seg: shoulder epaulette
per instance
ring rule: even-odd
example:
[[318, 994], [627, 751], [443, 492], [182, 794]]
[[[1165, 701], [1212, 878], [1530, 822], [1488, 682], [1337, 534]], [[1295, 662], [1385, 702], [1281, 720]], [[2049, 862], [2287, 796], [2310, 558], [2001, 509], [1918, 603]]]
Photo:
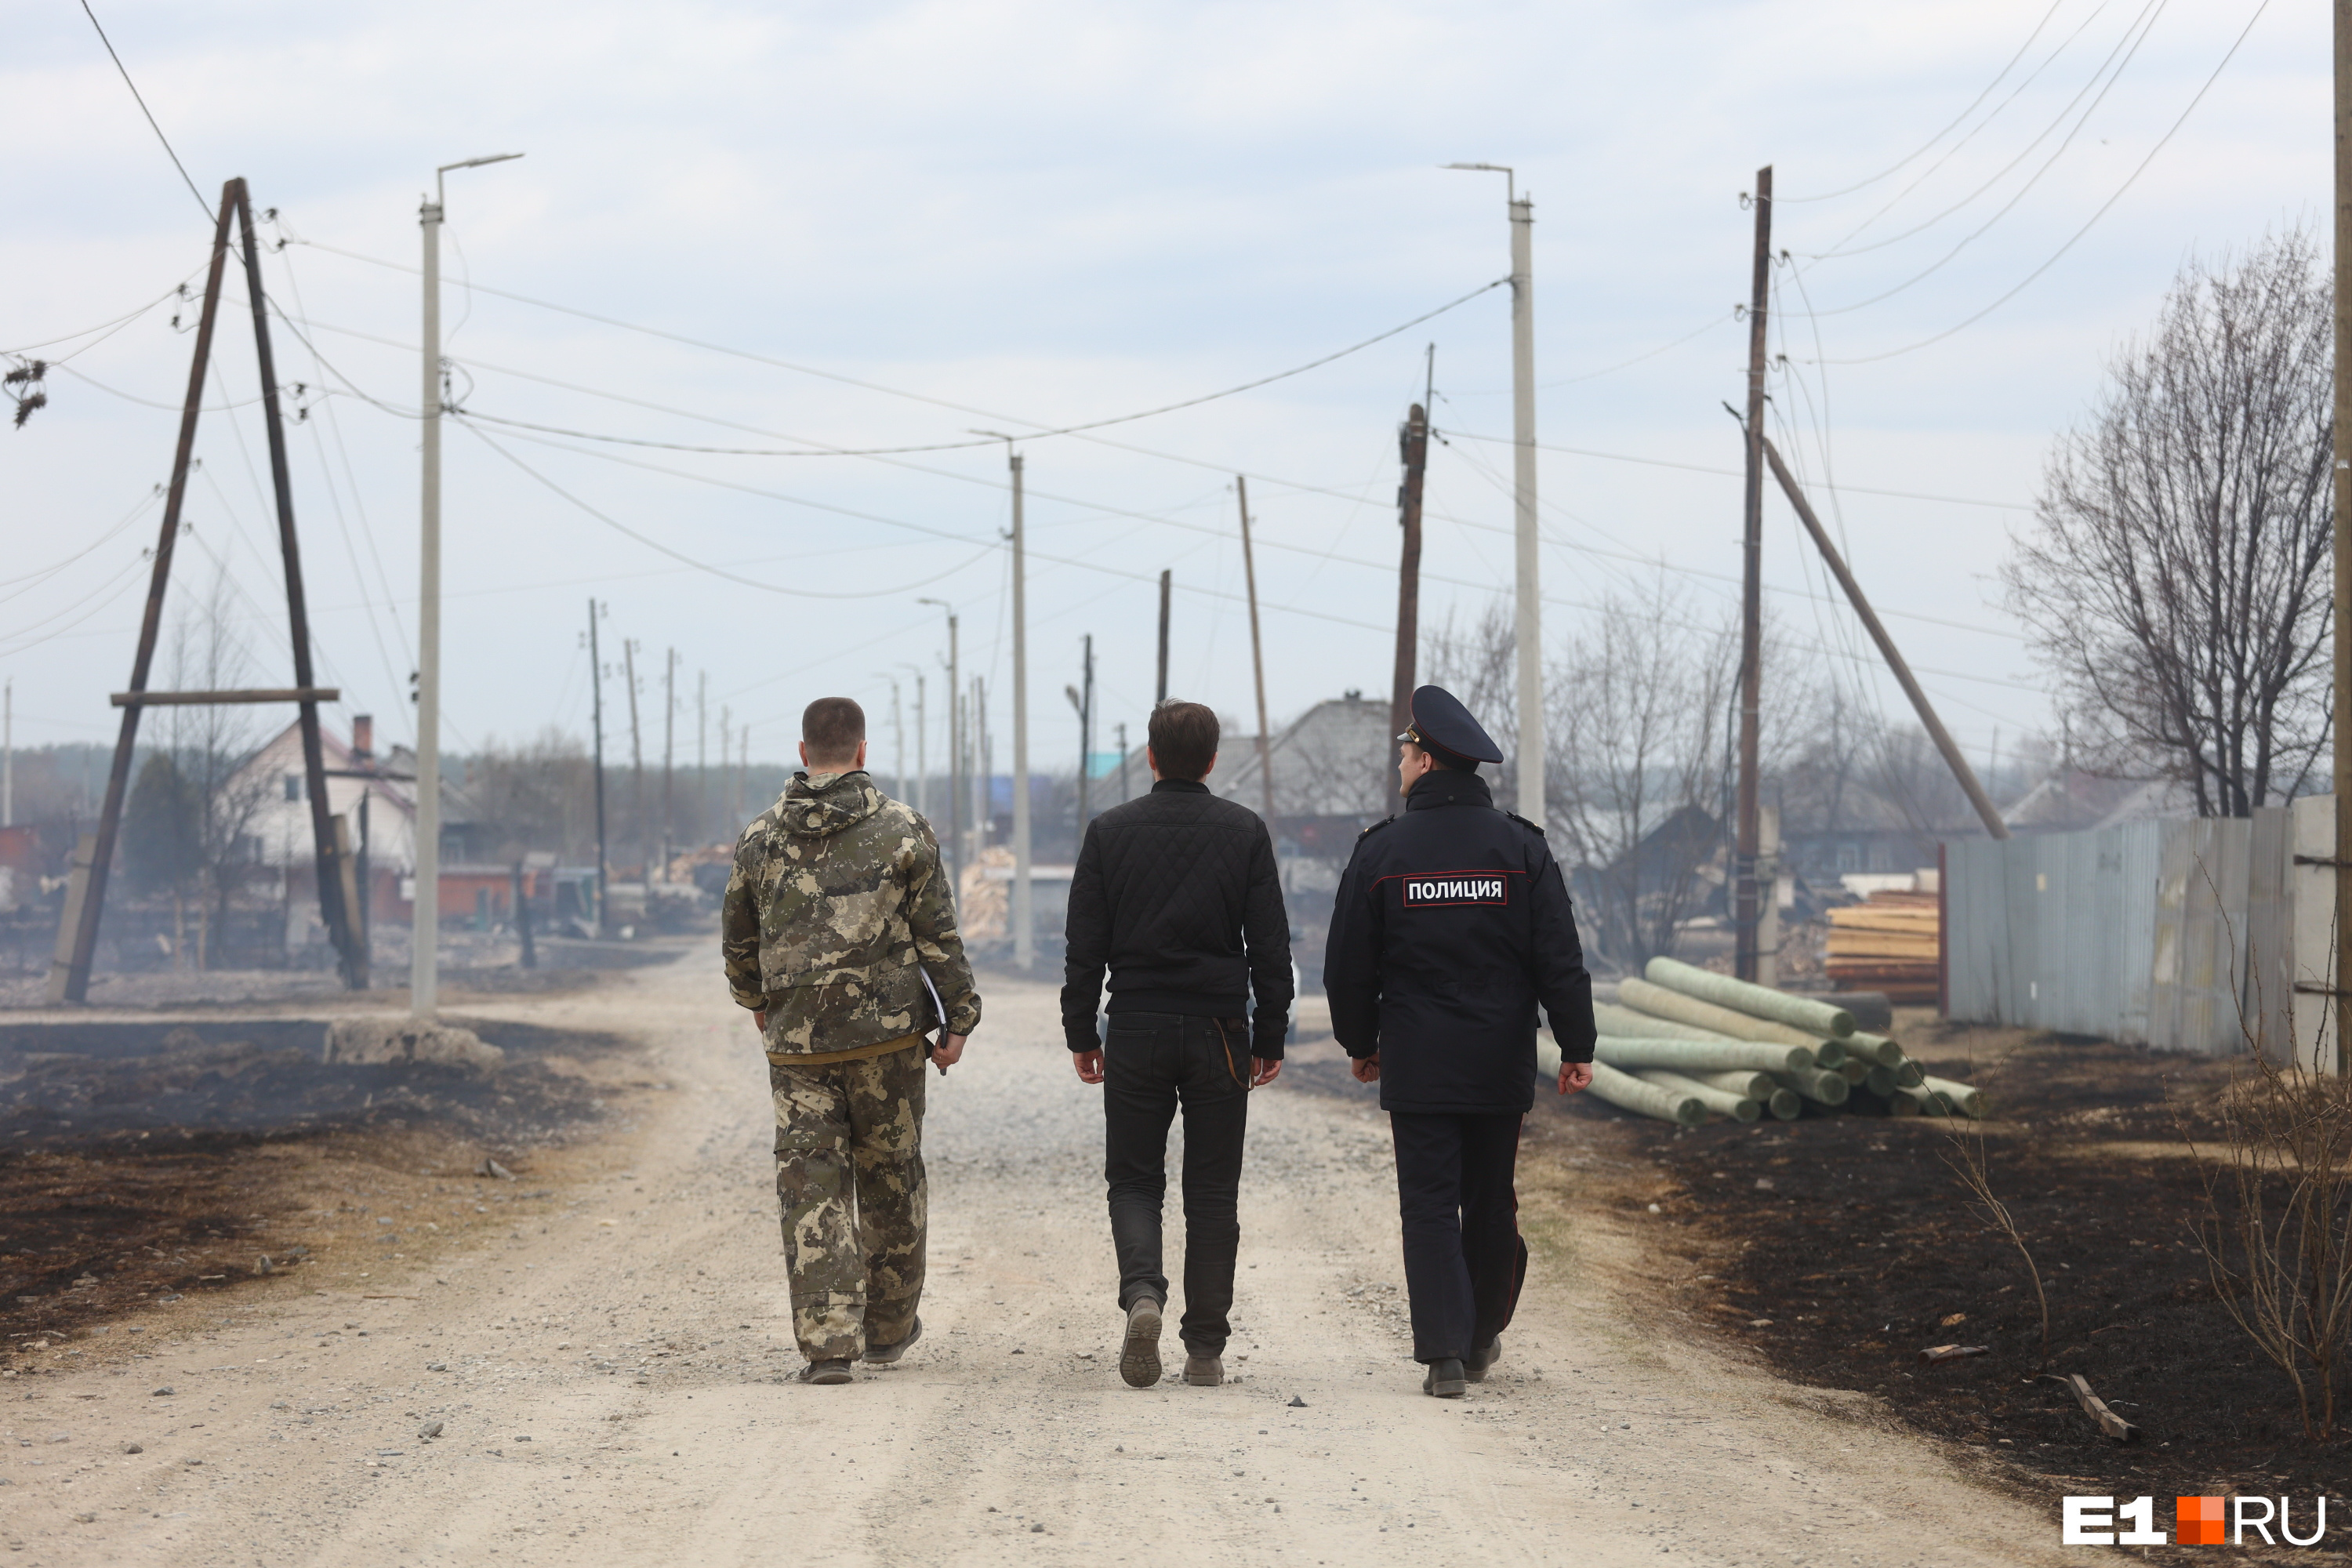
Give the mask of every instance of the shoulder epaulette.
[[1393, 815], [1378, 822], [1369, 825], [1360, 832], [1359, 838], [1360, 839], [1394, 823], [1396, 818]]
[[1516, 813], [1507, 811], [1503, 813], [1511, 820], [1537, 834], [1539, 837], [1547, 836], [1545, 829]]

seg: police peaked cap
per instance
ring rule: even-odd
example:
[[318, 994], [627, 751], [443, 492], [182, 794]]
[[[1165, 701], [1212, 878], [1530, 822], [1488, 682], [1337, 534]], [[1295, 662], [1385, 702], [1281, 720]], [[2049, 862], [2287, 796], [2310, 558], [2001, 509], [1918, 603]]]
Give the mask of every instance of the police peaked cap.
[[1423, 685], [1414, 691], [1411, 700], [1411, 725], [1398, 739], [1418, 746], [1446, 765], [1471, 771], [1483, 763], [1499, 763], [1503, 757], [1498, 746], [1460, 700], [1437, 685]]

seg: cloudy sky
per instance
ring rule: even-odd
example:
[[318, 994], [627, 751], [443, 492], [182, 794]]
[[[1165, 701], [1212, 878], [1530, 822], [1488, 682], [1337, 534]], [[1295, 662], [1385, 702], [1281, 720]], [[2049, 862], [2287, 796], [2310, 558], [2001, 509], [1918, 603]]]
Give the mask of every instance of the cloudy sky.
[[[441, 163], [514, 150], [523, 161], [450, 174], [445, 266], [453, 395], [472, 416], [446, 433], [447, 745], [586, 729], [588, 601], [604, 601], [606, 660], [636, 640], [647, 748], [658, 747], [664, 658], [677, 650], [681, 760], [693, 753], [697, 680], [762, 760], [784, 758], [808, 699], [847, 690], [886, 715], [896, 671], [910, 721], [918, 667], [940, 731], [947, 599], [1002, 736], [1010, 667], [1005, 451], [970, 432], [1045, 430], [1198, 397], [1311, 362], [1446, 305], [1508, 270], [1503, 179], [1437, 164], [1506, 163], [1533, 198], [1547, 640], [1565, 638], [1611, 595], [1668, 595], [1695, 637], [1731, 607], [1738, 573], [1739, 400], [1754, 170], [1777, 167], [1776, 427], [1833, 510], [1855, 563], [1954, 729], [1979, 755], [2052, 721], [1995, 574], [2036, 492], [2042, 459], [2183, 262], [2326, 214], [2329, 49], [2324, 7], [2234, 0], [1973, 0], [1969, 4], [1135, 4], [619, 5], [416, 0], [398, 6], [91, 0], [205, 205], [236, 174], [277, 214], [265, 262], [281, 383], [303, 384], [290, 458], [322, 676], [404, 741], [416, 628], [418, 203]], [[1508, 293], [1497, 289], [1330, 364], [1257, 390], [1093, 433], [1027, 440], [1033, 755], [1075, 760], [1077, 726], [1060, 694], [1094, 637], [1106, 721], [1139, 725], [1151, 696], [1157, 574], [1175, 572], [1174, 689], [1238, 717], [1252, 704], [1234, 476], [1247, 474], [1276, 719], [1349, 689], [1386, 691], [1394, 611], [1396, 426], [1433, 355], [1437, 397], [1423, 624], [1475, 616], [1509, 585]], [[0, 163], [0, 348], [52, 359], [47, 407], [0, 437], [0, 674], [14, 681], [18, 744], [104, 739], [129, 664], [193, 337], [173, 289], [200, 282], [211, 226], [75, 0], [23, 0], [0, 11], [0, 68], [15, 152]], [[248, 320], [233, 280], [173, 588], [173, 612], [217, 592], [243, 620], [259, 681], [289, 675]], [[1901, 705], [1775, 497], [1765, 538], [1770, 604], [1795, 658]], [[881, 447], [945, 447], [881, 458], [811, 454]]]

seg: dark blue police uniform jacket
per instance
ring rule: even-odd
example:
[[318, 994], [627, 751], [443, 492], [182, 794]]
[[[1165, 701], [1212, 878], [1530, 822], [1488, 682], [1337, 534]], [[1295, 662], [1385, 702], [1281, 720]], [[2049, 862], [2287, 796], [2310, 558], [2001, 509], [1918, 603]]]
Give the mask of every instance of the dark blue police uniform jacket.
[[1402, 814], [1361, 834], [1337, 894], [1323, 972], [1335, 1037], [1351, 1057], [1381, 1056], [1380, 1105], [1391, 1112], [1525, 1113], [1532, 1106], [1538, 1003], [1568, 1062], [1591, 1060], [1595, 1033], [1590, 983], [1563, 877], [1538, 828], [1493, 806], [1490, 788], [1476, 773], [1439, 768], [1417, 780]]

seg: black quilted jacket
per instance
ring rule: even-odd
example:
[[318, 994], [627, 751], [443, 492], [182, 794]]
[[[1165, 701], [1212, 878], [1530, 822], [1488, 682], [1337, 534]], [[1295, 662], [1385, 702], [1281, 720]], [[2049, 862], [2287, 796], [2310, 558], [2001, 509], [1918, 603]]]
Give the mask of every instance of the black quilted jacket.
[[1256, 814], [1195, 782], [1163, 779], [1147, 795], [1102, 813], [1087, 828], [1070, 888], [1062, 1008], [1066, 1043], [1074, 1052], [1097, 1048], [1096, 1016], [1105, 973], [1108, 970], [1109, 1013], [1152, 1012], [1238, 1019], [1254, 993], [1252, 1055], [1280, 1058], [1294, 992], [1286, 910], [1267, 828]]

